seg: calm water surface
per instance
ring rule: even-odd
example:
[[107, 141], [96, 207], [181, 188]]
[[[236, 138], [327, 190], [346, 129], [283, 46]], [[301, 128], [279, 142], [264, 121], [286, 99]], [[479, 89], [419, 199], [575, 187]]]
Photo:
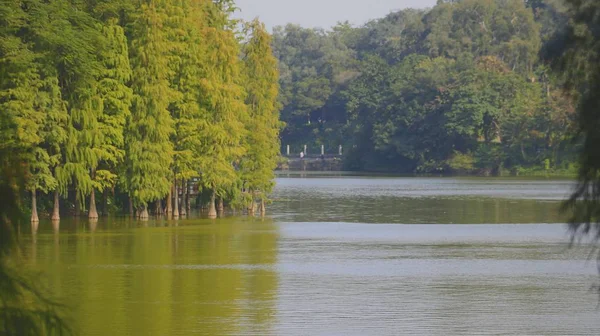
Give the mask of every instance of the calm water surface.
[[25, 252], [31, 268], [44, 271], [44, 281], [72, 307], [72, 317], [81, 335], [600, 335], [598, 297], [589, 290], [598, 280], [595, 262], [588, 260], [589, 248], [568, 249], [568, 236], [557, 208], [572, 186], [568, 181], [529, 180], [330, 177], [303, 178], [280, 176], [268, 218], [258, 219], [231, 216], [213, 221], [196, 217], [177, 221], [154, 220], [144, 223], [122, 219], [104, 219], [92, 226], [87, 220], [63, 220], [59, 227], [42, 222], [37, 234], [25, 238]]

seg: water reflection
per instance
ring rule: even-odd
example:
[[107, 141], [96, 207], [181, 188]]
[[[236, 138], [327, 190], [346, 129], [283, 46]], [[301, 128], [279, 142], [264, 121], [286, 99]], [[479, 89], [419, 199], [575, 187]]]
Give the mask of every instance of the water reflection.
[[[277, 259], [277, 230], [272, 220], [235, 220], [225, 218], [214, 221], [197, 220], [173, 221], [148, 221], [149, 225], [122, 231], [106, 230], [103, 226], [115, 219], [88, 222], [89, 232], [61, 232], [54, 230], [50, 223], [42, 223], [41, 231], [53, 230], [52, 235], [39, 235], [28, 252], [31, 261], [38, 259], [36, 264], [45, 267], [51, 276], [49, 285], [68, 299], [75, 312], [80, 332], [86, 335], [128, 334], [151, 335], [185, 335], [194, 334], [215, 335], [264, 334], [270, 331], [274, 322], [278, 277], [274, 269]], [[70, 226], [69, 220], [63, 219], [63, 224]], [[113, 222], [111, 226], [123, 226]]]
[[321, 178], [303, 179], [283, 178], [278, 180], [272, 212], [277, 219], [282, 221], [305, 222], [403, 223], [445, 223], [475, 224], [490, 223], [561, 223], [566, 220], [559, 214], [560, 202], [570, 189], [571, 181], [528, 181], [477, 179], [447, 179], [367, 178], [363, 179], [351, 178]]
[[597, 269], [587, 260], [588, 249], [568, 249], [565, 225], [551, 224], [562, 220], [556, 211], [561, 194], [569, 188], [568, 182], [469, 180], [462, 184], [459, 180], [343, 178], [280, 179], [275, 194], [276, 199], [265, 217], [230, 216], [212, 220], [198, 219], [201, 213], [193, 210], [187, 219], [170, 220], [160, 217], [143, 222], [128, 218], [102, 218], [97, 222], [63, 219], [59, 226], [43, 221], [24, 251], [30, 264], [47, 272], [49, 287], [68, 300], [82, 335], [465, 335], [498, 334], [591, 335], [600, 333], [600, 321], [597, 317], [597, 297], [587, 291], [597, 278]]
[[97, 219], [89, 219], [89, 229], [92, 233], [96, 231], [99, 220]]
[[53, 230], [56, 234], [58, 234], [60, 229], [60, 220], [58, 219], [52, 219], [51, 222]]

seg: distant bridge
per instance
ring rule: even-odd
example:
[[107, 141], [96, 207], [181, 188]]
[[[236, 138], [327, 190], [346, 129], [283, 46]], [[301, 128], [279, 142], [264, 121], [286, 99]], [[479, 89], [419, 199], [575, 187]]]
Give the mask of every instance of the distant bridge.
[[282, 155], [289, 160], [321, 160], [326, 159], [324, 160], [337, 159], [341, 159], [343, 155], [333, 154], [307, 154], [302, 157], [298, 154], [293, 154], [295, 155]]
[[311, 152], [309, 153], [307, 145], [304, 145], [302, 150], [296, 154], [296, 152], [292, 152], [290, 145], [287, 145], [284, 152], [283, 151], [282, 156], [290, 158], [296, 157], [301, 158], [303, 157], [308, 158], [321, 158], [323, 157], [328, 158], [337, 157], [341, 157], [343, 153], [343, 149], [341, 145], [336, 149], [338, 150], [333, 155], [332, 151], [326, 152], [324, 144], [320, 146], [320, 151]]

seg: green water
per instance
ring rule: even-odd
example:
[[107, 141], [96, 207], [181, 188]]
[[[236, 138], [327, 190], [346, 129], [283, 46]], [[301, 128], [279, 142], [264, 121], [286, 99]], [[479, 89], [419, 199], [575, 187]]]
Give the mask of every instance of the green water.
[[265, 219], [230, 215], [216, 220], [202, 219], [200, 212], [179, 221], [154, 220], [142, 222], [121, 218], [101, 219], [96, 225], [84, 220], [63, 220], [59, 226], [43, 221], [35, 234], [28, 233], [22, 241], [28, 266], [44, 272], [41, 280], [69, 305], [73, 322], [81, 335], [539, 335], [591, 335], [600, 333], [598, 298], [588, 290], [598, 279], [595, 264], [587, 260], [588, 248], [567, 249], [568, 236], [557, 209], [572, 185], [567, 181], [472, 179], [374, 178], [343, 176], [303, 178], [279, 177], [269, 214]]

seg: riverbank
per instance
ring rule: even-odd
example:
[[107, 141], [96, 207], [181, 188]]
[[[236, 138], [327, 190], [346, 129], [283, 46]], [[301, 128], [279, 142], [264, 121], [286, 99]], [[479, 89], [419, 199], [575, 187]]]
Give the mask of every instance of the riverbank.
[[307, 160], [304, 162], [292, 162], [292, 164], [280, 165], [276, 171], [276, 175], [297, 175], [356, 176], [400, 177], [455, 177], [474, 178], [479, 177], [484, 178], [488, 177], [511, 178], [558, 179], [569, 179], [573, 180], [577, 178], [577, 173], [569, 170], [528, 170], [512, 172], [506, 171], [499, 175], [488, 175], [462, 172], [458, 173], [442, 173], [438, 174], [430, 173], [418, 173], [410, 174], [387, 171], [350, 171], [344, 170], [341, 162], [322, 162], [318, 160]]
[[343, 171], [343, 162], [340, 157], [332, 156], [325, 156], [321, 157], [319, 156], [317, 157], [291, 158], [284, 158], [280, 161], [276, 170], [283, 171]]

